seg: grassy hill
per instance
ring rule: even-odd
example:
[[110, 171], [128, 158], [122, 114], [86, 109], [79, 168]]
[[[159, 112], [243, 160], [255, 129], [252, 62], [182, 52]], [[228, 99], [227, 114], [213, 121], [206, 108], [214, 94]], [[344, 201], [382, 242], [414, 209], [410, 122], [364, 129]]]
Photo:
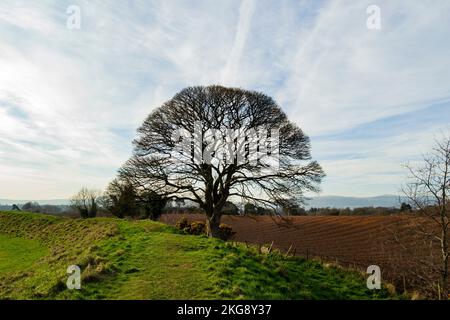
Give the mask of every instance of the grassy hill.
[[[0, 212], [0, 299], [359, 299], [388, 298], [387, 290], [369, 291], [365, 285], [365, 280], [362, 275], [298, 258], [286, 258], [279, 253], [261, 254], [254, 249], [241, 246], [236, 247], [219, 240], [181, 234], [175, 229], [164, 224], [148, 221], [130, 221], [106, 218], [76, 220], [19, 212]], [[66, 271], [69, 265], [78, 265], [82, 271], [82, 290], [67, 290], [66, 285], [67, 276]]]

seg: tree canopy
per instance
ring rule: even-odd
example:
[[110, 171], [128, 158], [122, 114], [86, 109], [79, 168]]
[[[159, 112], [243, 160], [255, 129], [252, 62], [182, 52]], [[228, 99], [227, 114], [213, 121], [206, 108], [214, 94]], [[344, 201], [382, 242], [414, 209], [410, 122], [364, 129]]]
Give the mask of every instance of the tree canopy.
[[121, 177], [130, 181], [140, 189], [149, 189], [168, 199], [190, 200], [198, 204], [206, 213], [209, 236], [217, 236], [222, 209], [230, 197], [238, 197], [243, 200], [266, 206], [276, 206], [288, 201], [298, 203], [302, 202], [305, 191], [317, 191], [324, 174], [319, 164], [311, 159], [309, 139], [295, 123], [291, 122], [273, 99], [263, 93], [219, 86], [198, 86], [184, 89], [149, 115], [138, 131], [138, 135], [134, 142], [133, 155], [119, 171]]

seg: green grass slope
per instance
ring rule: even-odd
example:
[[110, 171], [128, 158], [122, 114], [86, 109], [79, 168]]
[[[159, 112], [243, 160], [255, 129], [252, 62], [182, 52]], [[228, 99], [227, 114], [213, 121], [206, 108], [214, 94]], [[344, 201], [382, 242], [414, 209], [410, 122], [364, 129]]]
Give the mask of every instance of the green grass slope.
[[[269, 254], [259, 254], [255, 249], [234, 246], [219, 240], [181, 234], [173, 228], [163, 224], [149, 221], [130, 221], [104, 218], [77, 220], [18, 212], [0, 212], [0, 299], [359, 299], [390, 298], [385, 290], [371, 291], [366, 288], [364, 278], [357, 273], [347, 271], [298, 258], [287, 258], [276, 252]], [[82, 271], [82, 290], [68, 290], [66, 286], [67, 277], [66, 270], [69, 265], [78, 265]]]
[[20, 238], [12, 238], [12, 237], [0, 234], [0, 274], [7, 274], [14, 271], [20, 271], [25, 270], [32, 266], [37, 260], [47, 254], [48, 250], [37, 241]]

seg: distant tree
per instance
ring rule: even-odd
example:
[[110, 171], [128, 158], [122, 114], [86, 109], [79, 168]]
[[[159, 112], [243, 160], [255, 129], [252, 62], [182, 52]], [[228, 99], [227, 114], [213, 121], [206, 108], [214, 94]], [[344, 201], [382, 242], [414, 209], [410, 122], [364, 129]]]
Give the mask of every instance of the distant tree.
[[284, 199], [278, 203], [281, 210], [280, 214], [287, 215], [306, 215], [306, 210], [300, 207], [300, 206], [297, 202], [290, 199]]
[[131, 216], [133, 217], [139, 215], [139, 208], [137, 202], [137, 193], [132, 183], [127, 180], [119, 179], [114, 179], [108, 186], [105, 191], [104, 196], [102, 200], [103, 207], [108, 211], [115, 216], [119, 218], [123, 218], [126, 216]]
[[297, 205], [295, 205], [288, 207], [284, 208], [285, 214], [287, 215], [298, 216], [302, 216], [307, 215], [307, 213], [305, 209]]
[[342, 209], [340, 210], [340, 214], [338, 215], [345, 215], [347, 216], [352, 214], [352, 210], [348, 207], [344, 209]]
[[153, 220], [157, 220], [161, 214], [167, 202], [168, 201], [155, 192], [149, 189], [140, 189], [130, 181], [125, 179], [117, 178], [112, 181], [108, 186], [104, 194], [102, 202], [105, 209], [118, 218], [123, 218], [127, 216], [134, 217], [142, 216]]
[[257, 214], [257, 207], [252, 203], [246, 203], [244, 206], [244, 214], [247, 215], [253, 215]]
[[[324, 175], [323, 170], [317, 162], [311, 160], [309, 139], [297, 125], [290, 120], [273, 99], [262, 93], [218, 86], [185, 88], [167, 102], [150, 114], [138, 130], [138, 136], [134, 143], [133, 157], [119, 170], [122, 178], [130, 179], [139, 186], [153, 190], [165, 198], [189, 200], [197, 204], [206, 214], [207, 235], [211, 237], [220, 237], [219, 230], [222, 209], [229, 197], [236, 196], [248, 201], [276, 206], [276, 201], [281, 198], [292, 198], [301, 203], [305, 191], [318, 191], [318, 186]], [[270, 161], [265, 159], [277, 157], [276, 170]], [[222, 151], [212, 151], [218, 144], [222, 146]], [[191, 148], [180, 152], [180, 144]], [[227, 152], [231, 154], [227, 161], [223, 156]], [[255, 160], [251, 158], [256, 154], [263, 157]], [[199, 142], [192, 147], [190, 140]]]
[[61, 207], [56, 205], [49, 205], [47, 204], [41, 205], [37, 202], [28, 202], [23, 205], [22, 206], [22, 210], [25, 211], [37, 213], [43, 213], [52, 214], [61, 213], [62, 211]]
[[15, 204], [13, 204], [11, 210], [14, 211], [21, 211], [21, 209]]
[[[144, 213], [145, 217], [155, 221], [161, 216], [163, 209], [167, 203], [167, 199], [166, 199], [157, 193], [152, 190], [148, 190], [144, 189], [145, 190], [140, 190], [137, 194], [138, 202], [140, 207]], [[177, 202], [181, 206], [182, 202]]]
[[98, 205], [101, 196], [101, 192], [97, 190], [93, 190], [85, 188], [82, 188], [79, 192], [70, 199], [71, 205], [73, 208], [77, 210], [82, 218], [92, 218], [96, 217], [98, 210]]
[[185, 201], [182, 199], [175, 199], [175, 204], [177, 209], [176, 212], [179, 213], [180, 209], [185, 205]]
[[411, 212], [412, 210], [412, 206], [410, 204], [403, 202], [401, 204], [400, 211], [403, 212]]
[[418, 212], [432, 221], [436, 227], [435, 231], [424, 231], [429, 239], [436, 241], [440, 247], [441, 255], [441, 264], [439, 271], [441, 278], [440, 288], [441, 290], [441, 297], [445, 299], [449, 298], [449, 236], [450, 214], [450, 137], [445, 137], [440, 141], [436, 141], [432, 152], [424, 156], [422, 165], [415, 166], [407, 165], [410, 175], [410, 180], [403, 189], [403, 191], [408, 200], [411, 207], [417, 210]]
[[375, 215], [391, 215], [398, 214], [401, 210], [396, 208], [382, 207], [359, 207], [351, 209], [347, 207], [348, 208], [317, 208], [311, 207], [306, 213], [310, 215], [335, 216], [343, 216], [356, 215], [360, 216]]
[[41, 212], [49, 214], [57, 214], [62, 212], [63, 211], [61, 207], [57, 205], [53, 205], [45, 204], [41, 206]]
[[256, 209], [256, 214], [259, 215], [270, 215], [275, 213], [275, 210], [273, 208], [269, 208], [264, 206], [257, 206]]
[[25, 211], [39, 213], [42, 211], [41, 206], [36, 202], [27, 202], [22, 206], [22, 210]]
[[227, 201], [224, 206], [222, 210], [222, 214], [225, 215], [237, 215], [239, 214], [239, 210], [237, 206], [232, 202], [231, 201]]

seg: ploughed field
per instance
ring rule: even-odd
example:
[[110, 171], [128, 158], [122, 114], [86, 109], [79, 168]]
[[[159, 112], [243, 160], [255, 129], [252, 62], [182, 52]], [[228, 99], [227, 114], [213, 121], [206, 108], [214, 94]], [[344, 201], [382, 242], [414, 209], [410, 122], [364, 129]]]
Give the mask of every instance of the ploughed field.
[[[395, 285], [397, 292], [403, 293], [405, 289], [409, 292], [416, 291], [426, 295], [435, 295], [437, 291], [437, 283], [440, 254], [438, 244], [422, 233], [433, 228], [430, 222], [424, 218], [407, 215], [398, 215], [394, 216], [307, 216], [285, 217], [261, 216], [224, 216], [221, 222], [231, 226], [236, 233], [233, 240], [253, 244], [270, 245], [273, 241], [273, 247], [285, 252], [289, 250], [293, 254], [337, 263], [342, 266], [365, 270], [371, 265], [377, 265], [381, 268], [382, 278]], [[161, 217], [161, 221], [173, 225], [182, 217], [186, 217], [190, 221], [204, 221], [204, 216], [200, 214], [166, 214]]]

